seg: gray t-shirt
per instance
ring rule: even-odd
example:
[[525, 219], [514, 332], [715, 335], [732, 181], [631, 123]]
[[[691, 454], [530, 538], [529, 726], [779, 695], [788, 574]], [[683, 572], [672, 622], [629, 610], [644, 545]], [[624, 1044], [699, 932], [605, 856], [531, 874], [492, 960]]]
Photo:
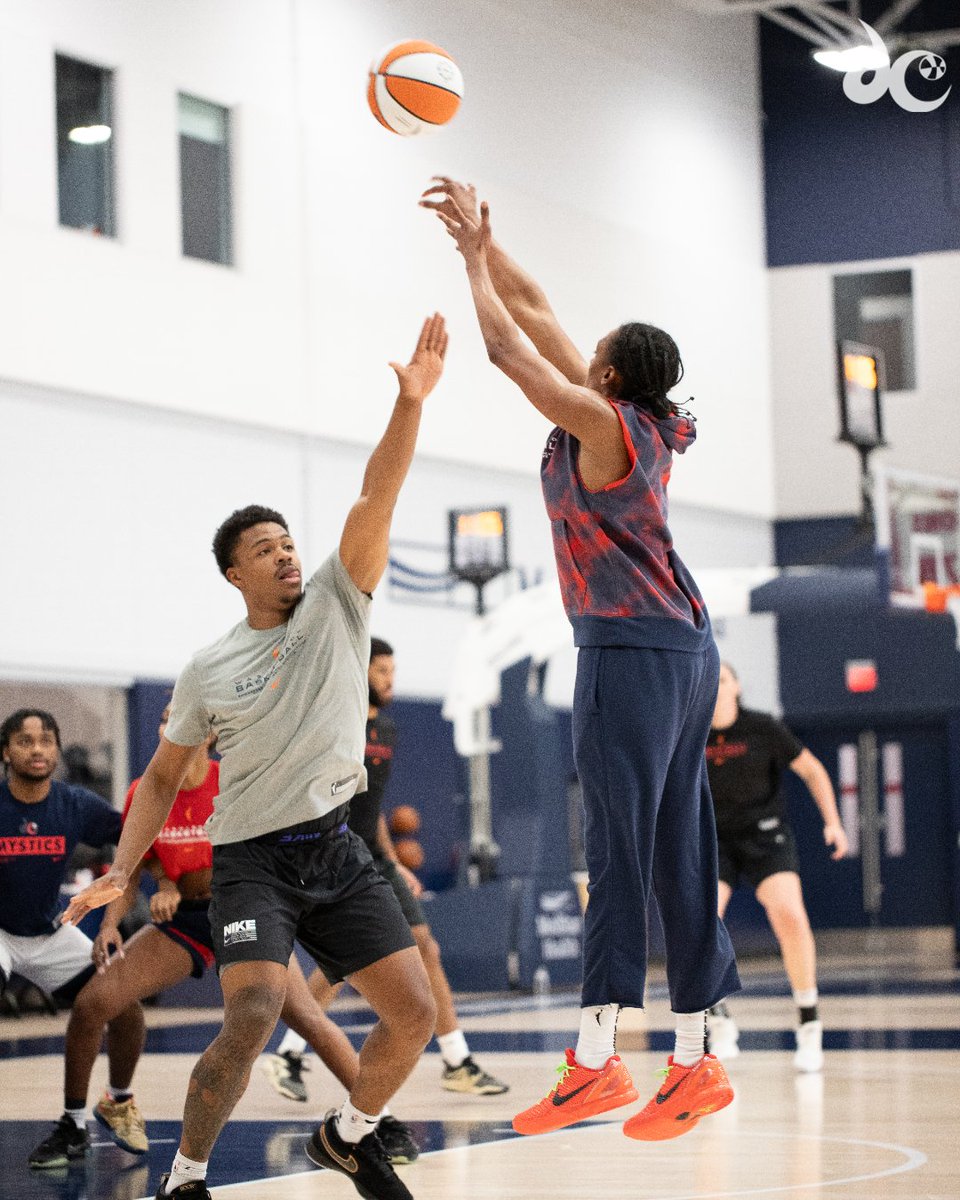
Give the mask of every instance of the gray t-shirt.
[[165, 737], [178, 745], [199, 745], [214, 731], [221, 761], [219, 794], [205, 829], [213, 845], [241, 841], [322, 816], [365, 788], [365, 723], [368, 710], [369, 614], [371, 599], [357, 588], [335, 551], [307, 583], [303, 597], [285, 625], [256, 631], [244, 620], [213, 644], [196, 653], [177, 679]]

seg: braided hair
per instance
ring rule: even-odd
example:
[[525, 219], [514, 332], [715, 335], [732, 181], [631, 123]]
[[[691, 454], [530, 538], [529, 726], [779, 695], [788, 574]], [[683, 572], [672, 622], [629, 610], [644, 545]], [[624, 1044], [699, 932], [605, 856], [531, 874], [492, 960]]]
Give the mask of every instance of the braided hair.
[[637, 322], [630, 322], [621, 326], [615, 333], [609, 351], [609, 363], [616, 369], [622, 380], [618, 399], [625, 400], [649, 411], [655, 418], [662, 419], [678, 415], [680, 408], [669, 400], [667, 394], [682, 380], [684, 369], [677, 345], [669, 334], [655, 326]]

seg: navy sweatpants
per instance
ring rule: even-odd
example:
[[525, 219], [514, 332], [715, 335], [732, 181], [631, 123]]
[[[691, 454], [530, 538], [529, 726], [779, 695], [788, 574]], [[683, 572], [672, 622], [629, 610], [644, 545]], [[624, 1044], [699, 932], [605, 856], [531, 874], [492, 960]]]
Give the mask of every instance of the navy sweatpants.
[[717, 915], [718, 879], [716, 828], [706, 769], [705, 748], [717, 692], [720, 658], [712, 638], [706, 648], [697, 652], [629, 647], [584, 647], [579, 650], [573, 717], [574, 754], [583, 794], [589, 899], [585, 915], [582, 1005], [614, 1003], [642, 1008], [648, 957], [647, 922], [651, 885], [655, 891], [664, 926], [671, 1007], [674, 1012], [696, 1012], [714, 1004], [740, 987], [733, 950], [726, 929]]

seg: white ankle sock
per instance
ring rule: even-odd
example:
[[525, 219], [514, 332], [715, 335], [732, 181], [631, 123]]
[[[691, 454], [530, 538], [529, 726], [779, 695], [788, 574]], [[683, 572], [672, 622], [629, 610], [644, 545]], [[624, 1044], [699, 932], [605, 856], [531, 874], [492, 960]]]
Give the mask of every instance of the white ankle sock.
[[579, 1064], [590, 1069], [599, 1070], [615, 1052], [616, 1027], [620, 1009], [620, 1004], [591, 1005], [581, 1009], [580, 1027], [575, 1052], [576, 1059]]
[[336, 1118], [336, 1131], [344, 1142], [355, 1144], [374, 1130], [379, 1120], [379, 1115], [370, 1115], [362, 1112], [353, 1106], [348, 1098], [343, 1104]]
[[85, 1107], [78, 1109], [65, 1109], [64, 1114], [72, 1119], [75, 1125], [79, 1129], [86, 1129], [88, 1121], [88, 1111]]
[[811, 988], [798, 990], [793, 990], [793, 999], [798, 1008], [811, 1008], [817, 1006], [819, 997], [818, 992], [818, 988], [815, 986]]
[[684, 1066], [693, 1066], [705, 1055], [706, 1011], [691, 1013], [676, 1013], [676, 1034], [673, 1058], [675, 1063]]
[[307, 1045], [306, 1040], [292, 1030], [288, 1029], [277, 1049], [276, 1053], [282, 1055], [288, 1053], [302, 1055], [305, 1051]]
[[447, 1034], [437, 1036], [437, 1040], [443, 1060], [447, 1067], [456, 1068], [460, 1066], [469, 1055], [469, 1048], [464, 1035], [459, 1028]]
[[175, 1189], [183, 1184], [197, 1180], [205, 1180], [208, 1166], [207, 1162], [197, 1162], [188, 1158], [178, 1151], [175, 1157], [165, 1189], [166, 1194], [172, 1193]]
[[109, 1085], [106, 1089], [107, 1093], [114, 1102], [122, 1102], [132, 1097], [133, 1093], [130, 1088], [116, 1088]]

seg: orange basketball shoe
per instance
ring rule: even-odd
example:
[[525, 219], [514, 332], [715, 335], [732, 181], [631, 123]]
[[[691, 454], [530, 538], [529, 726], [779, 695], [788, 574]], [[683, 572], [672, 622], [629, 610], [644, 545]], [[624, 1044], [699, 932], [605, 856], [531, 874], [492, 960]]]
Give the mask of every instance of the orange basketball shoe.
[[517, 1115], [513, 1120], [513, 1129], [520, 1134], [536, 1134], [554, 1131], [637, 1100], [638, 1093], [621, 1059], [616, 1054], [610, 1057], [602, 1069], [589, 1069], [577, 1063], [573, 1049], [567, 1048], [565, 1064], [557, 1068], [560, 1079], [557, 1085], [537, 1104]]
[[722, 1064], [713, 1054], [706, 1054], [692, 1068], [676, 1064], [671, 1054], [661, 1087], [645, 1108], [626, 1122], [622, 1130], [626, 1136], [640, 1140], [664, 1140], [680, 1136], [695, 1126], [702, 1117], [725, 1107], [734, 1099], [734, 1093]]

